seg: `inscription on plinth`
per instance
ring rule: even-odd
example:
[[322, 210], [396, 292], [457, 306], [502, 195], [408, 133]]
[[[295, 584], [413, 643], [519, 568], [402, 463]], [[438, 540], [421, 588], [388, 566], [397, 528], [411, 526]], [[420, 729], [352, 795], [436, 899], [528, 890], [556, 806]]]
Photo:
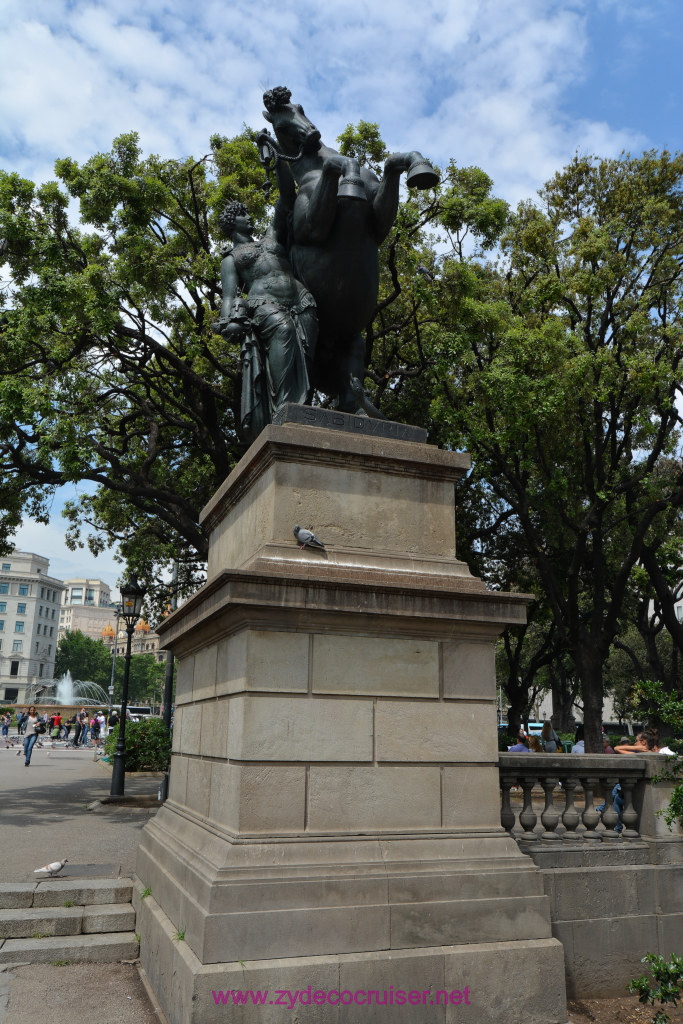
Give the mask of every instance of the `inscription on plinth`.
[[312, 407], [286, 402], [273, 416], [272, 422], [277, 425], [288, 423], [300, 423], [309, 426], [340, 430], [349, 433], [388, 438], [398, 440], [425, 443], [427, 438], [427, 429], [388, 420], [378, 419], [317, 407]]

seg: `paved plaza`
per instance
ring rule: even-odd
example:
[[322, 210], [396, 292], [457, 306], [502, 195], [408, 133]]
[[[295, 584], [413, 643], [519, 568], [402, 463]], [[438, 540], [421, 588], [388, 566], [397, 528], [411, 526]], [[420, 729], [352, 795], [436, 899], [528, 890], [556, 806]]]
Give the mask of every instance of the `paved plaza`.
[[[90, 812], [86, 807], [109, 792], [111, 773], [109, 767], [94, 760], [93, 748], [75, 749], [63, 746], [34, 748], [30, 767], [24, 767], [23, 747], [6, 748], [0, 745], [0, 816], [1, 882], [35, 881], [34, 869], [57, 859], [69, 858], [62, 876], [94, 878], [132, 876], [142, 828], [156, 809], [106, 805]], [[75, 1005], [79, 1015], [95, 1013], [95, 1018], [111, 1024], [151, 1024], [160, 1020], [149, 1000], [134, 964], [94, 964], [63, 965], [41, 964], [0, 966], [0, 1024], [30, 1024], [48, 1019], [54, 1024], [72, 1024]], [[156, 794], [160, 780], [152, 775], [126, 779], [126, 794], [134, 795]]]

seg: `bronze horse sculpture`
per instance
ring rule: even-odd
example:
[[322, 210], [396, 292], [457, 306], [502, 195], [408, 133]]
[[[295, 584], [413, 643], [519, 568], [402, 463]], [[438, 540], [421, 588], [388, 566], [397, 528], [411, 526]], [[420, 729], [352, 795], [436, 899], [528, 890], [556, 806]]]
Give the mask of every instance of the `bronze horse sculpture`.
[[362, 333], [374, 316], [379, 288], [378, 248], [391, 229], [398, 209], [400, 175], [407, 171], [408, 187], [426, 188], [435, 186], [440, 178], [430, 164], [417, 152], [397, 153], [387, 156], [381, 181], [372, 171], [323, 144], [318, 130], [306, 116], [302, 107], [291, 103], [291, 92], [279, 86], [264, 93], [265, 117], [272, 124], [277, 144], [268, 131], [260, 133], [257, 142], [264, 166], [275, 165], [282, 201], [291, 208], [288, 256], [295, 276], [314, 296], [320, 328], [313, 366], [312, 384], [317, 389], [336, 398], [337, 409], [354, 413], [360, 406], [373, 415], [373, 407], [364, 398], [363, 388], [365, 344]]

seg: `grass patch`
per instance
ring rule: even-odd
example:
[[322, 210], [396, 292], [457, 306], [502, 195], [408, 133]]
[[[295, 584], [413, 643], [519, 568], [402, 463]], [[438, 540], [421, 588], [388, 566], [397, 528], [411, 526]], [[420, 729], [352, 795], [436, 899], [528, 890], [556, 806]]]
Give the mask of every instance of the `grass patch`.
[[140, 899], [143, 900], [147, 898], [147, 897], [151, 895], [151, 888], [147, 887], [142, 891]]

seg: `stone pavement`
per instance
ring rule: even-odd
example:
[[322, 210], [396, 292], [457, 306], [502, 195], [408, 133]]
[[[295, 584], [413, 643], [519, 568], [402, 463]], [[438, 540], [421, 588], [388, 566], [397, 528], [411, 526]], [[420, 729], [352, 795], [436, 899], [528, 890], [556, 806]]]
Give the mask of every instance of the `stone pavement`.
[[[110, 791], [111, 768], [94, 760], [93, 750], [46, 746], [34, 749], [30, 767], [24, 767], [23, 749], [18, 757], [19, 747], [7, 748], [0, 744], [0, 882], [36, 881], [33, 871], [45, 863], [68, 857], [63, 875], [82, 878], [132, 876], [141, 830], [155, 809], [107, 804], [88, 812], [87, 806]], [[110, 1024], [158, 1024], [160, 1018], [149, 1001], [135, 964], [96, 964], [6, 966], [0, 970], [0, 1024], [30, 1024], [47, 1019], [53, 1024], [73, 1024], [74, 1015], [92, 1014]], [[159, 785], [158, 776], [126, 777], [126, 795], [155, 795]]]

